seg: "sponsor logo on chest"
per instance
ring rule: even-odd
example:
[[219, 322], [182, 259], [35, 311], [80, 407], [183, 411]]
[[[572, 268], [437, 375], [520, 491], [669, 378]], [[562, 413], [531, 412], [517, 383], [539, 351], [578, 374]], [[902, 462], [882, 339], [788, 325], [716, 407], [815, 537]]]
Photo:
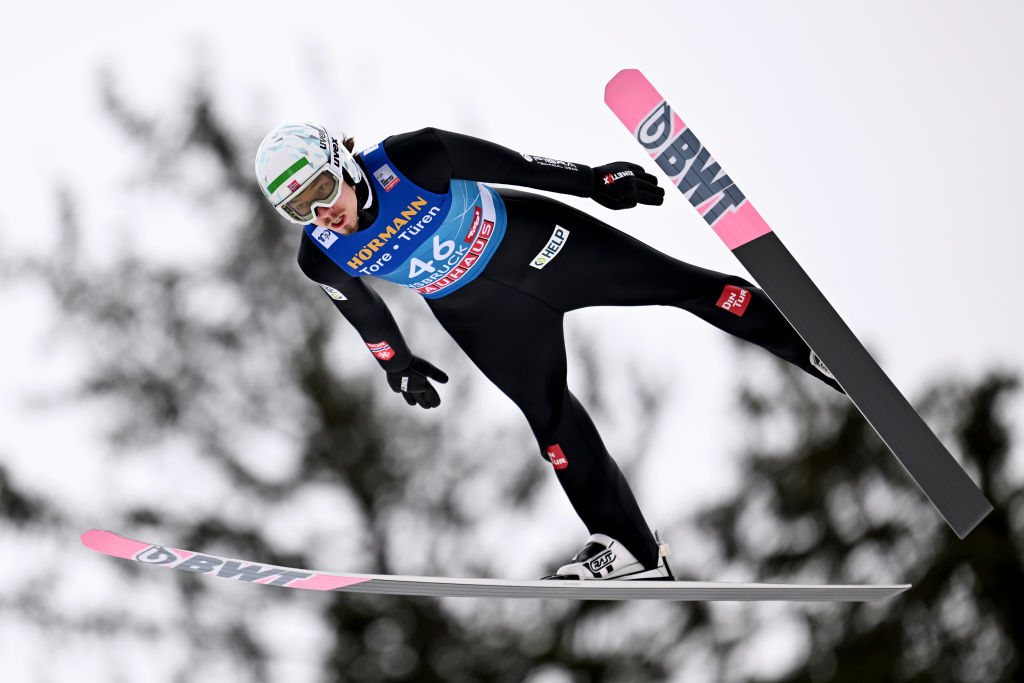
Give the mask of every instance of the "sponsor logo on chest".
[[399, 179], [389, 165], [386, 164], [374, 171], [374, 175], [385, 191], [388, 192], [399, 182]]
[[485, 251], [493, 234], [494, 222], [486, 219], [481, 220], [482, 210], [478, 205], [474, 210], [474, 218], [464, 242], [470, 242], [469, 236], [475, 236], [470, 247], [466, 247], [449, 240], [441, 243], [435, 235], [434, 256], [439, 266], [434, 267], [434, 260], [425, 263], [413, 258], [409, 277], [415, 277], [427, 271], [430, 275], [407, 286], [422, 294], [433, 294], [454, 284], [473, 267]]
[[312, 237], [326, 248], [330, 248], [338, 238], [337, 234], [327, 228], [317, 226], [312, 232]]
[[[430, 223], [441, 210], [440, 206], [433, 206], [424, 213], [423, 209], [429, 203], [419, 196], [389, 222], [384, 222], [385, 228], [369, 241], [346, 262], [348, 266], [364, 274], [373, 274], [393, 258], [390, 253], [384, 252], [374, 258], [380, 252], [395, 238], [408, 241]], [[393, 249], [398, 249], [399, 245], [393, 245]]]
[[530, 264], [533, 268], [540, 269], [544, 268], [558, 254], [565, 243], [569, 235], [569, 231], [556, 225], [547, 245], [540, 251]]

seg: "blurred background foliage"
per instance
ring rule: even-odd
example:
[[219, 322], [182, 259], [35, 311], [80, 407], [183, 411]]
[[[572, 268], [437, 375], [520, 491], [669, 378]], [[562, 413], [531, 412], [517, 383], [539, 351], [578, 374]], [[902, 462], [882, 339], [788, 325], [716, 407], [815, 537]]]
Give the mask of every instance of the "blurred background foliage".
[[[942, 378], [915, 404], [981, 484], [996, 509], [965, 541], [957, 541], [850, 403], [772, 361], [772, 388], [739, 387], [737, 428], [747, 435], [738, 488], [718, 503], [660, 526], [673, 545], [676, 574], [695, 579], [797, 582], [912, 582], [913, 590], [880, 604], [638, 604], [417, 599], [278, 590], [147, 568], [68, 550], [89, 521], [144, 540], [287, 566], [382, 573], [510, 577], [542, 573], [576, 550], [550, 544], [551, 511], [538, 491], [550, 491], [550, 476], [521, 417], [504, 405], [483, 421], [483, 379], [444, 337], [416, 298], [376, 281], [417, 352], [450, 372], [441, 411], [412, 411], [388, 389], [373, 361], [329, 302], [294, 265], [298, 239], [263, 200], [251, 176], [250, 132], [230, 129], [217, 115], [216, 95], [197, 81], [177, 112], [149, 112], [132, 107], [109, 74], [101, 83], [106, 112], [141, 161], [125, 178], [140, 207], [180, 203], [206, 236], [207, 247], [186, 262], [160, 259], [160, 248], [176, 235], [146, 235], [145, 212], [135, 211], [129, 226], [83, 226], [73, 186], [54, 189], [61, 208], [61, 258], [5, 258], [4, 278], [46, 287], [58, 314], [51, 334], [86, 360], [69, 392], [43, 400], [44, 409], [58, 412], [88, 403], [101, 423], [104, 442], [81, 453], [101, 459], [109, 496], [97, 512], [19, 482], [17, 459], [0, 452], [0, 531], [21, 558], [35, 552], [54, 561], [31, 579], [0, 588], [0, 633], [17, 634], [43, 682], [62, 678], [49, 643], [62, 642], [62, 652], [103, 652], [90, 680], [375, 681], [1024, 681], [1023, 478], [1014, 460], [1012, 407], [1019, 379], [997, 368], [981, 376]], [[643, 437], [672, 416], [659, 411], [659, 391], [638, 380], [616, 391], [616, 410], [608, 410], [594, 347], [580, 338], [571, 351], [585, 370], [579, 390], [600, 425], [623, 424], [641, 441], [621, 462], [628, 472], [645, 452]], [[87, 258], [82, 239], [93, 230], [114, 230], [122, 250], [101, 260]], [[788, 651], [784, 664], [762, 665], [763, 652]], [[73, 585], [72, 599], [53, 587]]]

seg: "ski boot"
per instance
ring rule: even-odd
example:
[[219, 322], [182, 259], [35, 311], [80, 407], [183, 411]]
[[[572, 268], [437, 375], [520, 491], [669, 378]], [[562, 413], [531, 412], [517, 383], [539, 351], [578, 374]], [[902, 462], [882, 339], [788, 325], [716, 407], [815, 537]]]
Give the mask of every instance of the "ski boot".
[[655, 568], [647, 569], [622, 544], [603, 534], [592, 534], [588, 539], [583, 549], [577, 553], [570, 563], [559, 568], [555, 574], [542, 578], [549, 580], [675, 580], [666, 558], [670, 553], [669, 546], [661, 541], [659, 534], [655, 531], [655, 539], [658, 544], [658, 561]]

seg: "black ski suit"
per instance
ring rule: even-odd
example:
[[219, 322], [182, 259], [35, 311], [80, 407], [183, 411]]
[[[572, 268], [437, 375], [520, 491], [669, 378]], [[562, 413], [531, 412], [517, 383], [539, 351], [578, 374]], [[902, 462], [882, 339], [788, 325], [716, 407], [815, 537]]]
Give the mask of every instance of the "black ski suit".
[[[585, 213], [544, 196], [502, 188], [497, 190], [507, 209], [507, 228], [499, 247], [479, 276], [454, 292], [427, 302], [435, 317], [481, 371], [522, 410], [536, 438], [541, 455], [550, 461], [571, 503], [590, 533], [603, 533], [623, 543], [648, 569], [657, 563], [657, 544], [624, 477], [608, 452], [588, 414], [567, 386], [563, 317], [567, 311], [598, 305], [667, 305], [684, 309], [722, 330], [764, 348], [838, 389], [836, 384], [812, 367], [810, 350], [761, 290], [743, 279], [694, 266], [672, 258]], [[472, 137], [429, 128], [388, 138], [382, 143], [391, 161], [413, 182], [435, 193], [446, 193], [451, 178], [507, 184], [588, 197], [596, 190], [595, 173], [587, 166], [533, 157]], [[352, 277], [332, 261], [304, 233], [299, 253], [299, 266], [310, 279], [335, 291], [334, 304], [369, 345], [386, 338], [394, 355], [378, 362], [390, 373], [407, 367], [413, 358], [384, 302], [360, 277]], [[530, 265], [552, 240], [557, 226], [568, 234], [556, 255], [540, 269]]]

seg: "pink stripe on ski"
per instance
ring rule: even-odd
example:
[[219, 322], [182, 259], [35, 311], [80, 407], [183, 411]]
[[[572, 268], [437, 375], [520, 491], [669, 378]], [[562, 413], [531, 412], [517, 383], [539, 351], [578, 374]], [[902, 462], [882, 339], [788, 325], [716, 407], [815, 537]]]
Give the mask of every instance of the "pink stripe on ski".
[[739, 208], [724, 215], [711, 227], [731, 251], [772, 231], [771, 229], [749, 201], [744, 201]]
[[134, 558], [136, 554], [150, 547], [151, 545], [120, 536], [111, 532], [94, 529], [81, 534], [81, 541], [87, 547], [105, 554], [130, 560]]
[[[343, 587], [365, 582], [372, 579], [321, 574], [317, 574], [309, 578], [297, 580], [289, 582], [287, 587], [315, 590], [328, 591]], [[268, 581], [274, 578], [270, 577]]]
[[[93, 529], [82, 534], [80, 538], [85, 546], [108, 555], [125, 559], [135, 560], [138, 553], [153, 547], [149, 544], [126, 538], [109, 531]], [[197, 553], [192, 551], [167, 548], [181, 559], [188, 559]]]
[[[605, 102], [635, 138], [639, 139], [639, 127], [649, 115], [664, 103], [664, 99], [639, 70], [626, 69], [621, 71], [607, 83], [605, 91]], [[749, 202], [745, 200], [741, 206], [722, 215], [711, 227], [728, 248], [732, 250], [768, 233], [772, 230]], [[672, 140], [687, 127], [673, 109], [672, 128], [667, 140]], [[715, 202], [709, 201], [697, 208], [703, 216]], [[649, 152], [652, 158], [656, 158], [661, 149]], [[673, 182], [678, 183], [682, 178], [676, 178]]]
[[[154, 547], [150, 544], [129, 539], [109, 531], [93, 529], [82, 534], [81, 541], [87, 547], [108, 555], [134, 561], [139, 554]], [[343, 576], [323, 574], [316, 574], [308, 578], [293, 580], [285, 587], [327, 591], [369, 581], [369, 578]], [[181, 560], [190, 558], [197, 554], [193, 551], [165, 548], [177, 556], [178, 560], [171, 564], [156, 564], [170, 569]], [[274, 575], [253, 583], [269, 583], [279, 577]], [[222, 560], [230, 559], [210, 555]]]

